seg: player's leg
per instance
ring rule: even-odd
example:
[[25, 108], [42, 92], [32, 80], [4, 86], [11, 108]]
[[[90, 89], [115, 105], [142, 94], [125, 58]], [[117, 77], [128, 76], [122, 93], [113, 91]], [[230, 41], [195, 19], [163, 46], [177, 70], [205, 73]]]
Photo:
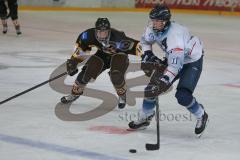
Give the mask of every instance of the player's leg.
[[17, 35], [23, 34], [22, 33], [20, 29], [20, 25], [18, 19], [18, 5], [17, 0], [8, 0], [8, 5], [10, 12], [10, 16], [13, 22], [14, 26], [16, 30]]
[[6, 34], [8, 29], [7, 20], [7, 9], [4, 1], [2, 0], [0, 0], [0, 16], [3, 27], [2, 33], [5, 34]]
[[193, 95], [193, 93], [195, 89], [201, 74], [202, 69], [203, 57], [202, 58], [195, 62], [188, 64], [184, 65], [179, 77], [180, 77], [179, 82], [177, 87], [177, 91], [175, 95], [179, 104], [186, 107], [197, 119], [197, 124], [195, 129], [195, 133], [197, 134], [201, 134], [205, 128], [208, 118], [208, 116], [203, 107], [202, 104], [198, 103], [196, 99]]
[[81, 95], [82, 95], [86, 86], [91, 80], [95, 80], [102, 71], [106, 69], [104, 63], [104, 62], [101, 57], [100, 57], [96, 54], [92, 56], [91, 56], [86, 63], [82, 68], [81, 72], [79, 73], [75, 82], [73, 85], [71, 94], [63, 97], [61, 98], [61, 102], [64, 103], [69, 103], [75, 101]]
[[111, 61], [109, 74], [112, 82], [119, 97], [118, 104], [118, 108], [120, 108], [121, 109], [125, 107], [126, 103], [126, 89], [125, 74], [127, 69], [129, 65], [129, 60], [127, 55], [123, 53], [118, 53], [120, 54], [113, 55]]
[[137, 121], [133, 121], [129, 123], [129, 127], [133, 129], [143, 129], [150, 125], [150, 123], [155, 114], [154, 107], [155, 109], [156, 101], [156, 96], [160, 95], [159, 94], [157, 86], [154, 82], [154, 80], [162, 76], [163, 74], [163, 70], [159, 71], [155, 71], [152, 77], [151, 78], [150, 82], [147, 86], [144, 91], [144, 99], [142, 105], [142, 109], [138, 112], [140, 112], [139, 117]]

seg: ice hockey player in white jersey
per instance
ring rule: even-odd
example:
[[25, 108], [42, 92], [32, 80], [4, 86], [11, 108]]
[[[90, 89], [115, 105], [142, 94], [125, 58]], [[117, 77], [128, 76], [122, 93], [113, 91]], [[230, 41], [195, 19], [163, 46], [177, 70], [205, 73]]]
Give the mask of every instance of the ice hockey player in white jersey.
[[[185, 107], [197, 118], [197, 123], [195, 129], [195, 135], [200, 136], [204, 130], [208, 121], [208, 115], [204, 109], [202, 104], [199, 103], [193, 95], [195, 89], [201, 74], [203, 61], [203, 48], [202, 43], [199, 38], [190, 34], [187, 28], [177, 23], [170, 21], [171, 15], [169, 8], [165, 5], [156, 5], [150, 12], [149, 16], [150, 18], [149, 23], [141, 39], [141, 43], [143, 51], [141, 66], [147, 76], [150, 76], [150, 82], [145, 89], [143, 102], [139, 120], [130, 122], [129, 127], [133, 129], [145, 128], [149, 125], [151, 120], [155, 113], [154, 110], [157, 96], [167, 91], [172, 84], [178, 79], [179, 79], [176, 91], [175, 96], [179, 104]], [[155, 56], [152, 50], [153, 44], [157, 44], [165, 53], [165, 59], [164, 61]], [[162, 71], [158, 70], [153, 70], [145, 66], [149, 63], [156, 63], [167, 66]]]

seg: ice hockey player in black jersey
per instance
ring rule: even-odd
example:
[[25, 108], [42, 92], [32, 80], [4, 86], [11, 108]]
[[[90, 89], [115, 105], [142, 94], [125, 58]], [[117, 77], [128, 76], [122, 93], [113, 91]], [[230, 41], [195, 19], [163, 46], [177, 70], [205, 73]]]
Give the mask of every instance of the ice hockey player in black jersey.
[[68, 75], [72, 76], [78, 73], [77, 65], [85, 59], [84, 56], [86, 56], [87, 52], [91, 51], [92, 47], [96, 47], [97, 49], [96, 53], [90, 56], [90, 57], [82, 68], [81, 72], [78, 75], [73, 85], [71, 94], [68, 95], [61, 98], [61, 103], [69, 103], [74, 101], [82, 95], [86, 86], [91, 80], [95, 80], [104, 70], [109, 69], [109, 74], [110, 78], [119, 97], [118, 104], [118, 108], [124, 108], [126, 104], [126, 94], [125, 73], [128, 67], [129, 63], [128, 54], [135, 55], [141, 54], [140, 50], [139, 41], [133, 39], [126, 36], [124, 32], [111, 28], [110, 21], [106, 18], [98, 18], [95, 24], [95, 28], [88, 29], [80, 34], [76, 42], [76, 48], [73, 55], [68, 59], [66, 63]]

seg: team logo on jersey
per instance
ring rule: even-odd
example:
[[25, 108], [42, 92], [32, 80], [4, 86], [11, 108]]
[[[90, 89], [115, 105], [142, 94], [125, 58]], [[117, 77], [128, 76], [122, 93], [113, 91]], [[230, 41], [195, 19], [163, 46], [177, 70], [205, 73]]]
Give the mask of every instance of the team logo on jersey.
[[106, 46], [103, 46], [102, 48], [103, 52], [110, 54], [116, 54], [117, 52], [117, 46], [116, 42], [110, 41], [109, 42]]

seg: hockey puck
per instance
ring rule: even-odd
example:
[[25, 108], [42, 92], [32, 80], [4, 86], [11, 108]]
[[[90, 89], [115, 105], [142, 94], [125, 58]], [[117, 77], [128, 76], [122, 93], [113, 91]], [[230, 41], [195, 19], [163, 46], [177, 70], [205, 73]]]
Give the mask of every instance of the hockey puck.
[[135, 149], [129, 149], [129, 152], [132, 153], [136, 153], [138, 151]]

